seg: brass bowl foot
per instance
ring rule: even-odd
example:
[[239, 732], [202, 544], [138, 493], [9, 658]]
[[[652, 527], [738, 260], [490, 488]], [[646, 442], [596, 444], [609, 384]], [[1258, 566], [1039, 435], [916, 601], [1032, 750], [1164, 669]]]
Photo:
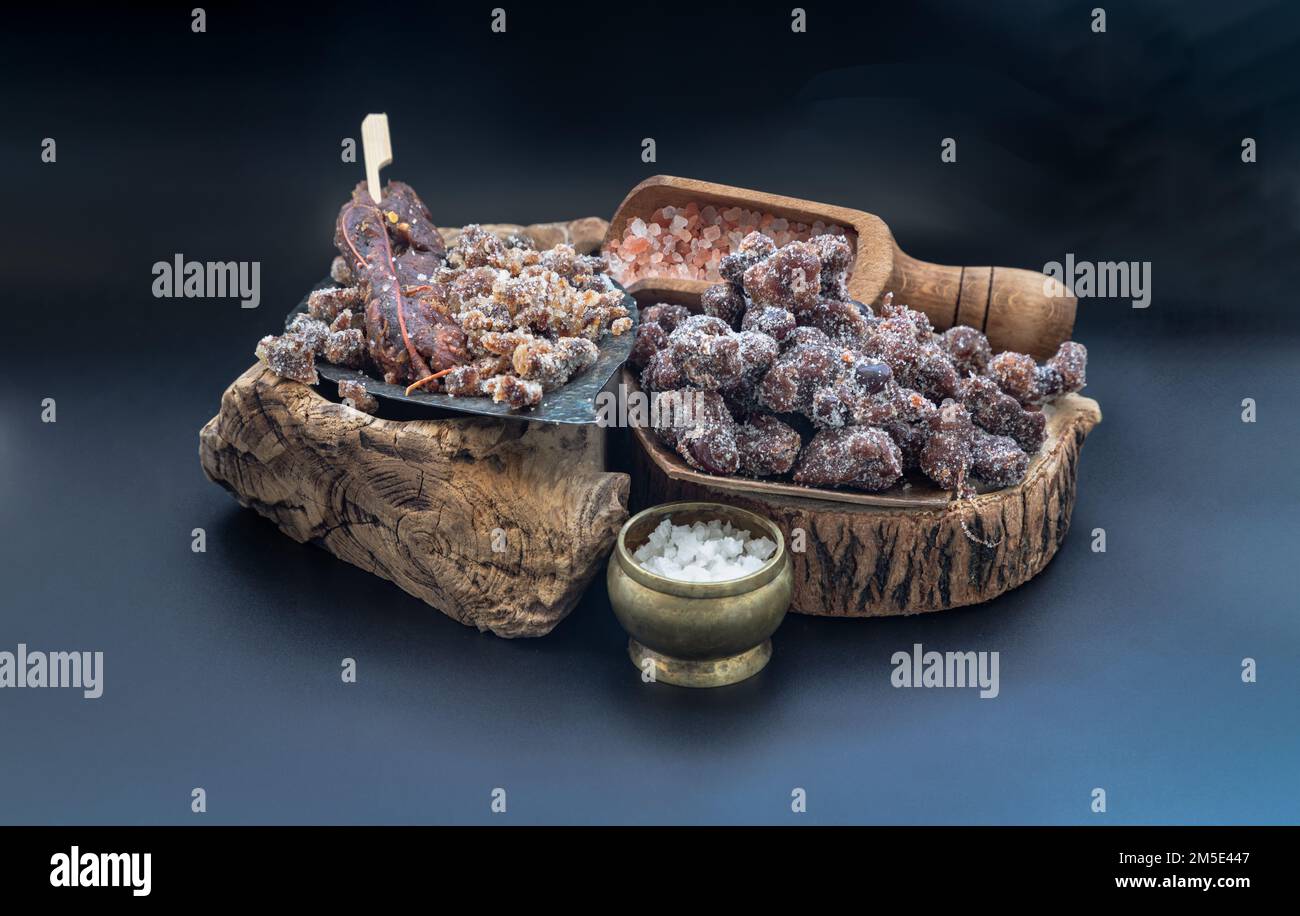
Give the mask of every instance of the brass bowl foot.
[[716, 659], [698, 660], [681, 659], [660, 653], [646, 647], [634, 639], [629, 639], [628, 650], [631, 659], [641, 672], [648, 670], [646, 659], [652, 661], [655, 680], [679, 686], [699, 688], [725, 686], [745, 680], [762, 670], [770, 660], [772, 651], [770, 639], [764, 640], [760, 645], [741, 653]]

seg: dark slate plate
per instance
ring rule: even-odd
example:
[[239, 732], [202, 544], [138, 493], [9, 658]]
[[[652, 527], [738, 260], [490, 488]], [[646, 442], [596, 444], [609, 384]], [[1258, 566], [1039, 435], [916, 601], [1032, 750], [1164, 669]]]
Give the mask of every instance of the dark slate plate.
[[[563, 424], [593, 424], [597, 421], [595, 397], [613, 382], [631, 349], [638, 319], [637, 303], [633, 297], [625, 293], [624, 302], [633, 321], [633, 328], [618, 337], [608, 335], [599, 343], [599, 355], [595, 365], [560, 388], [546, 393], [541, 404], [533, 409], [514, 410], [503, 404], [494, 403], [489, 397], [453, 397], [445, 394], [416, 392], [406, 396], [404, 387], [387, 384], [359, 370], [343, 368], [318, 359], [316, 366], [322, 379], [319, 389], [322, 394], [337, 400], [337, 382], [344, 380], [361, 380], [379, 403], [378, 415], [387, 419], [424, 419], [468, 414]], [[307, 295], [286, 318], [286, 325], [307, 309]], [[336, 285], [329, 279], [316, 284], [311, 291]]]

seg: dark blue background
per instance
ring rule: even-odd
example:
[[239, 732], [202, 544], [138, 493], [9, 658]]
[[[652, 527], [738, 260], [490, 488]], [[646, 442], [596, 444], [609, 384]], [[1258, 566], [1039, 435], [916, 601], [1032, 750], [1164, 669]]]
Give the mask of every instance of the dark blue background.
[[[691, 5], [638, 16], [576, 6], [508, 4], [508, 34], [489, 33], [489, 6], [381, 10], [389, 31], [369, 32], [362, 10], [254, 14], [209, 7], [207, 35], [190, 34], [188, 6], [145, 14], [28, 13], [3, 38], [5, 354], [10, 363], [0, 398], [0, 649], [104, 650], [105, 696], [89, 702], [74, 691], [0, 690], [0, 823], [489, 822], [489, 790], [509, 790], [509, 822], [1271, 823], [1300, 821], [1300, 614], [1297, 607], [1297, 191], [1300, 18], [1286, 3], [1108, 5], [1108, 33], [1090, 33], [1090, 3], [915, 4], [848, 12], [808, 5], [809, 34], [790, 34], [788, 5]], [[371, 109], [389, 112], [396, 157], [391, 173], [414, 184], [444, 224], [608, 216], [635, 181], [655, 172], [689, 175], [866, 209], [883, 216], [910, 253], [941, 262], [1035, 267], [1062, 258], [1152, 260], [1154, 300], [1146, 311], [1109, 299], [1082, 301], [1076, 336], [1090, 347], [1089, 390], [1106, 417], [1084, 448], [1072, 531], [1056, 560], [1033, 582], [987, 605], [905, 620], [843, 621], [790, 617], [776, 637], [773, 664], [752, 682], [711, 692], [641, 684], [598, 581], [580, 607], [546, 639], [509, 642], [463, 628], [388, 584], [285, 537], [202, 477], [196, 435], [253, 350], [328, 263], [332, 216], [361, 169], [338, 161], [339, 143]], [[263, 305], [151, 298], [150, 265], [179, 251], [192, 258], [261, 260]], [[889, 657], [917, 641], [928, 649], [1000, 651], [1001, 697], [982, 701], [973, 690], [893, 690]], [[189, 813], [191, 787], [207, 788], [209, 814]], [[809, 790], [808, 814], [789, 813], [791, 787]], [[359, 684], [340, 683], [339, 659], [358, 659]], [[1108, 789], [1108, 814], [1089, 813], [1092, 787]], [[1259, 163], [1240, 163], [1242, 137], [1258, 139]], [[1240, 683], [1242, 657], [1258, 659], [1259, 683]], [[939, 141], [958, 139], [958, 163], [940, 164]], [[57, 398], [58, 423], [40, 423], [41, 398]], [[208, 553], [190, 553], [191, 528], [207, 528]], [[58, 140], [58, 163], [39, 163], [44, 136]], [[1241, 398], [1258, 400], [1259, 422], [1240, 422]], [[657, 138], [659, 162], [639, 161], [644, 136]], [[1107, 553], [1090, 552], [1092, 528], [1107, 529]]]

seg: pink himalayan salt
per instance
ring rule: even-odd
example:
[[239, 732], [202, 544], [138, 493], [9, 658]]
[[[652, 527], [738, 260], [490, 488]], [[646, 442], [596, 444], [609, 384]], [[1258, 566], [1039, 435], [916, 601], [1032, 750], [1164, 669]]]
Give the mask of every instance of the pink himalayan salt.
[[665, 206], [645, 220], [636, 217], [624, 227], [621, 238], [611, 241], [604, 250], [611, 263], [610, 274], [625, 285], [646, 276], [661, 276], [717, 282], [721, 279], [717, 269], [721, 259], [736, 249], [745, 235], [756, 229], [772, 239], [778, 247], [819, 234], [848, 235], [842, 227], [817, 221], [810, 225], [736, 206], [720, 210], [711, 204], [701, 208], [695, 201], [681, 207]]

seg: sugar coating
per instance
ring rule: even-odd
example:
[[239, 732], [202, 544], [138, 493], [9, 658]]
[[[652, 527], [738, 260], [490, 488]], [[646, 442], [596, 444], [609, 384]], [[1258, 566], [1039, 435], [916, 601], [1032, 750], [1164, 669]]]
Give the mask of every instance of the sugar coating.
[[255, 355], [274, 372], [282, 377], [310, 385], [318, 384], [319, 379], [314, 362], [314, 353], [309, 343], [300, 337], [288, 334], [280, 336], [266, 336], [261, 339], [255, 349]]
[[681, 581], [696, 582], [726, 581], [757, 572], [776, 552], [776, 542], [764, 536], [753, 538], [749, 531], [736, 529], [730, 521], [711, 520], [706, 523], [697, 521], [690, 525], [673, 525], [669, 515], [660, 522], [647, 541], [633, 552], [633, 557], [642, 568], [657, 575]]
[[[707, 418], [687, 428], [659, 428], [655, 432], [692, 467], [715, 474], [786, 475], [804, 484], [879, 490], [896, 484], [904, 471], [919, 473], [958, 495], [973, 493], [973, 479], [999, 488], [1019, 483], [1046, 437], [1046, 416], [1038, 406], [1086, 383], [1086, 349], [1068, 341], [1042, 366], [1022, 353], [993, 354], [984, 333], [963, 326], [936, 333], [927, 315], [883, 296], [877, 316], [869, 307], [838, 296], [835, 271], [845, 262], [845, 247], [834, 239], [815, 238], [778, 248], [764, 236], [753, 232], [723, 263], [724, 280], [705, 293], [708, 314], [690, 315], [679, 306], [652, 305], [633, 349], [632, 365], [642, 367], [642, 385], [647, 391], [680, 395], [707, 393]], [[746, 303], [735, 332], [734, 306]], [[806, 284], [816, 266], [819, 284]]]
[[376, 398], [367, 391], [364, 381], [345, 379], [338, 382], [338, 391], [342, 404], [368, 414], [376, 414], [379, 405]]

